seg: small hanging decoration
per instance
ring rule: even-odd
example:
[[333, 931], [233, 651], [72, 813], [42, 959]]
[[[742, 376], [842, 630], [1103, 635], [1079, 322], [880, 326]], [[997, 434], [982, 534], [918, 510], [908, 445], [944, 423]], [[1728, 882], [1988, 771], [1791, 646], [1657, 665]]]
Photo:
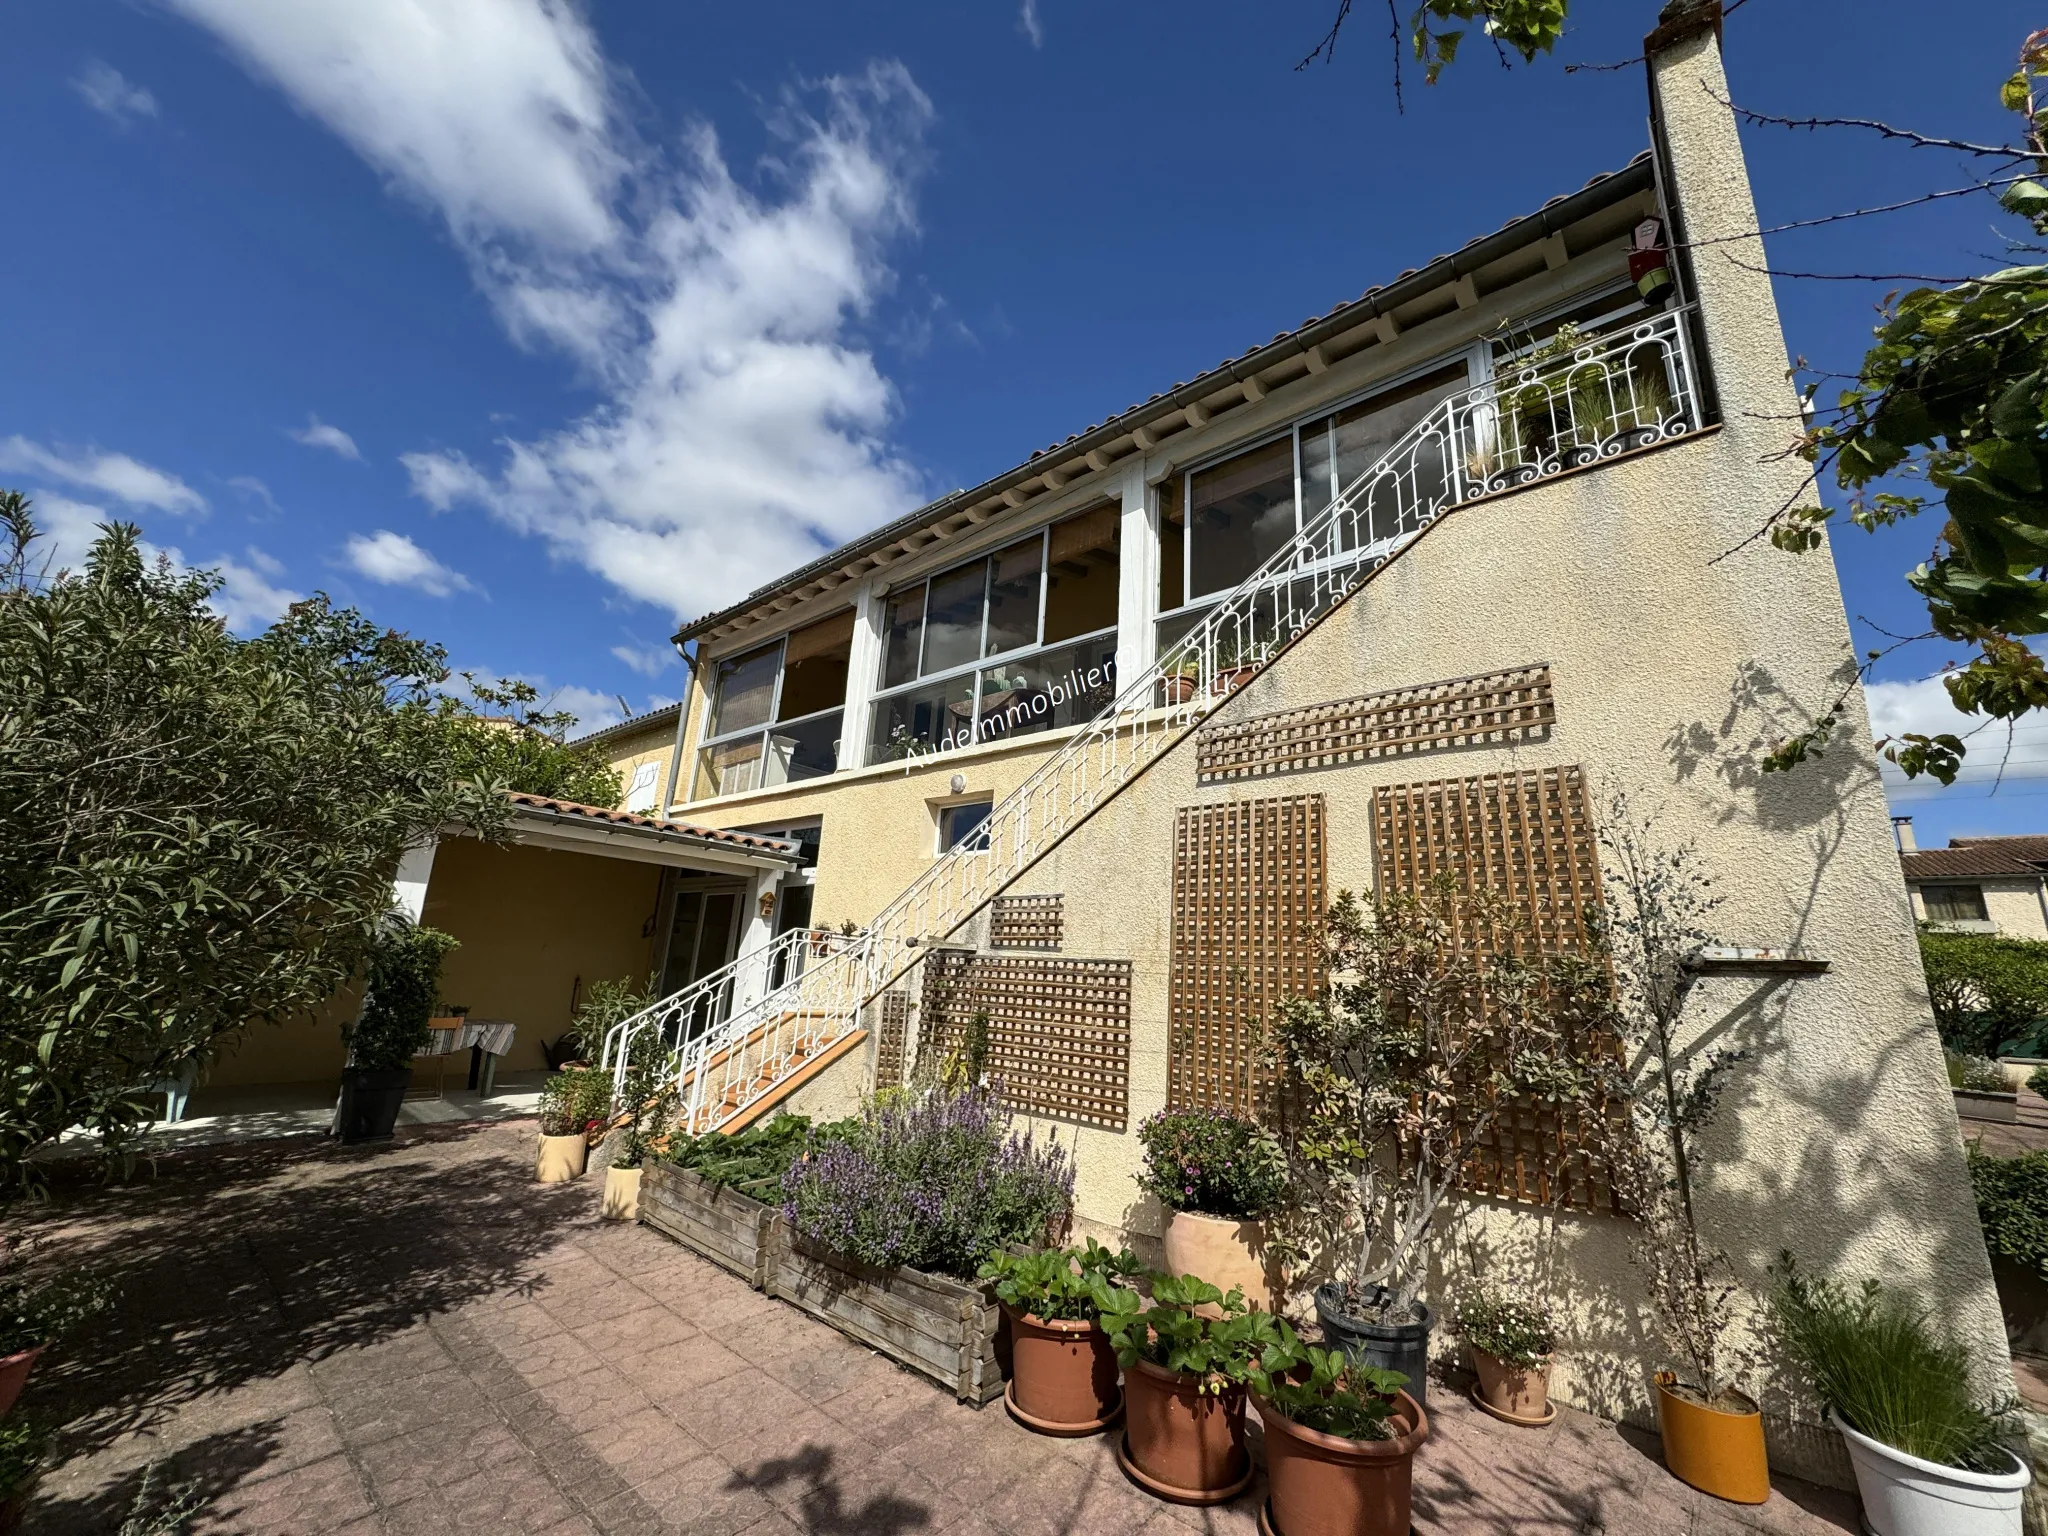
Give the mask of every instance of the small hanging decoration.
[[1628, 254], [1628, 271], [1645, 306], [1659, 309], [1669, 302], [1675, 291], [1668, 251], [1662, 246], [1662, 222], [1654, 217], [1638, 223], [1633, 232], [1632, 247]]

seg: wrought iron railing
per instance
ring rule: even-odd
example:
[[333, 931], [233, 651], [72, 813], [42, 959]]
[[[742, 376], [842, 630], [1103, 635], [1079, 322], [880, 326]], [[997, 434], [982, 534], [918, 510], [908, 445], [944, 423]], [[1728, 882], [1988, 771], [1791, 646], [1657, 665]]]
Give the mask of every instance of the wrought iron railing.
[[675, 1063], [689, 1129], [711, 1130], [756, 1103], [787, 1075], [856, 1028], [864, 1009], [916, 963], [920, 949], [953, 933], [1012, 881], [1447, 509], [1692, 432], [1701, 422], [1684, 311], [1674, 311], [1605, 334], [1538, 349], [1486, 384], [1447, 397], [1267, 562], [1221, 599], [1148, 670], [997, 805], [974, 843], [946, 853], [877, 915], [868, 929], [784, 984], [685, 1041]]

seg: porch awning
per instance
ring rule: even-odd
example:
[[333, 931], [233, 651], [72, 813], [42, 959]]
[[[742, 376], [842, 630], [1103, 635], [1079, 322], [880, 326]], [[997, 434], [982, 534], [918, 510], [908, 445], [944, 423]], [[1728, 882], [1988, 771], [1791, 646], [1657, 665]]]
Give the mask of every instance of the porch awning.
[[801, 864], [801, 846], [789, 840], [708, 827], [515, 792], [510, 797], [513, 813], [509, 833], [515, 843], [681, 868], [739, 871], [792, 868]]

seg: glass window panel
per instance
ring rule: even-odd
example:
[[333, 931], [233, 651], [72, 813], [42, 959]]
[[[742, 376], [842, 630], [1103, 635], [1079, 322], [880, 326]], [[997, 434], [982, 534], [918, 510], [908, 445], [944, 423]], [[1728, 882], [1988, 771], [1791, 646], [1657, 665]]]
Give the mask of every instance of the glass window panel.
[[765, 724], [769, 719], [780, 660], [781, 644], [780, 640], [748, 653], [718, 661], [715, 665], [715, 702], [709, 734], [715, 736]]
[[944, 682], [906, 691], [877, 701], [874, 706], [868, 761], [875, 763], [903, 760], [913, 755], [967, 744], [971, 740], [974, 674], [969, 673]]
[[1348, 520], [1338, 547], [1370, 544], [1417, 525], [1421, 511], [1442, 496], [1446, 485], [1442, 452], [1425, 451], [1388, 462], [1387, 456], [1398, 442], [1443, 399], [1469, 386], [1467, 368], [1460, 361], [1301, 428], [1304, 522], [1320, 514], [1342, 492], [1378, 466], [1383, 474], [1359, 488], [1358, 514]]
[[782, 690], [777, 711], [778, 720], [791, 720], [839, 706], [844, 702], [855, 618], [851, 609], [788, 635], [786, 646]]
[[1295, 533], [1293, 440], [1292, 435], [1190, 476], [1189, 500], [1190, 578], [1192, 598], [1234, 588], [1288, 542]]
[[761, 786], [762, 738], [758, 733], [738, 740], [704, 748], [699, 755], [698, 787], [692, 799], [745, 792]]
[[931, 578], [921, 675], [929, 675], [974, 661], [981, 655], [982, 621], [986, 595], [988, 560], [982, 559]]
[[986, 638], [980, 655], [991, 656], [1037, 644], [1044, 536], [1035, 534], [1001, 550], [991, 557]]
[[887, 601], [884, 675], [881, 685], [891, 687], [914, 681], [918, 673], [918, 661], [925, 601], [925, 588], [921, 584], [890, 596]]
[[976, 852], [988, 850], [987, 824], [993, 808], [992, 802], [987, 800], [942, 808], [940, 815], [940, 844], [942, 853], [957, 847]]
[[1981, 886], [1974, 885], [1924, 886], [1922, 892], [1928, 920], [1938, 922], [1987, 921], [1988, 913]]
[[1167, 613], [1185, 603], [1185, 524], [1182, 503], [1182, 476], [1175, 475], [1159, 488], [1160, 587], [1159, 610]]
[[981, 670], [979, 741], [998, 741], [1051, 729], [1085, 723], [1113, 701], [1116, 695], [1115, 638], [1107, 636], [1079, 645], [1044, 651], [1027, 658], [998, 664]]
[[1044, 627], [1044, 639], [1047, 645], [1115, 626], [1118, 616], [1121, 507], [1109, 503], [1050, 528]]
[[839, 759], [842, 713], [833, 712], [794, 725], [773, 727], [767, 732], [764, 784], [773, 785], [819, 777], [835, 771]]

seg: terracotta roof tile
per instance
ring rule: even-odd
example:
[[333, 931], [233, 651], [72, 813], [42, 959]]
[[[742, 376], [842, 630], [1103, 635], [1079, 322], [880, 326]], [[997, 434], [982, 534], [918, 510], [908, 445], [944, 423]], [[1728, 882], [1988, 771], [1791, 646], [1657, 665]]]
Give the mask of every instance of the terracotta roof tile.
[[1909, 881], [1952, 878], [1991, 877], [2040, 877], [2048, 873], [2048, 836], [2009, 836], [1952, 839], [1948, 848], [1921, 850], [1900, 854], [1904, 877]]
[[799, 845], [792, 841], [753, 833], [720, 829], [516, 792], [508, 796], [515, 806], [527, 807], [557, 816], [563, 816], [662, 833], [675, 834], [796, 859], [802, 854]]

